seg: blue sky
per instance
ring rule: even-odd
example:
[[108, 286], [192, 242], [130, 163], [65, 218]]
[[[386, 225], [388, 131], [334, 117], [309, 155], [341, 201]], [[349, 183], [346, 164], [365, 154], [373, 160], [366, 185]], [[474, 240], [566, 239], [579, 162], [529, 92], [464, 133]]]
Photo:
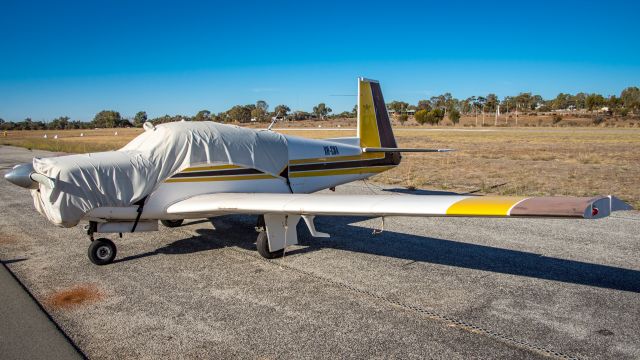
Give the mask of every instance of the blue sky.
[[200, 2], [190, 1], [52, 1], [0, 0], [0, 118], [7, 120], [48, 120], [61, 115], [88, 121], [100, 110], [113, 109], [128, 117], [143, 109], [152, 117], [168, 114], [193, 114], [199, 110], [223, 111], [234, 105], [266, 100], [272, 108], [283, 102], [293, 109], [307, 110], [322, 101], [337, 111], [352, 109], [356, 97], [331, 95], [355, 95], [357, 76], [380, 79], [386, 100], [404, 100], [412, 103], [447, 91], [459, 98], [495, 92], [501, 97], [529, 90], [550, 99], [560, 92], [597, 92], [605, 95], [616, 94], [629, 85], [640, 86], [640, 28], [637, 24], [640, 5], [632, 1], [541, 1], [524, 3], [512, 1], [459, 2], [403, 1], [320, 1]]

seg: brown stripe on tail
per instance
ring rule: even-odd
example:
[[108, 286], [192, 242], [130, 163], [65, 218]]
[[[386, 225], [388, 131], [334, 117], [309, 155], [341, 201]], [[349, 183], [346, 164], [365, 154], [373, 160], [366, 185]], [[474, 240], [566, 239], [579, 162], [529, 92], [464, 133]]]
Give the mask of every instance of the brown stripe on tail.
[[392, 131], [391, 124], [382, 93], [380, 84], [376, 82], [377, 83], [370, 83], [376, 117], [381, 147], [392, 148], [397, 148], [396, 141]]

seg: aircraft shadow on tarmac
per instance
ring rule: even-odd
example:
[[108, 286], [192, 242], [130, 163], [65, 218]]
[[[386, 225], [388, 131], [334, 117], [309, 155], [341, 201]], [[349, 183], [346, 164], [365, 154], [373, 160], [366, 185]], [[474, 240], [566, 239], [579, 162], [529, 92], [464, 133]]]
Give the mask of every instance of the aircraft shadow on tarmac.
[[[640, 271], [610, 266], [543, 256], [533, 253], [459, 242], [448, 240], [387, 231], [373, 237], [372, 229], [350, 224], [366, 220], [366, 217], [318, 217], [315, 222], [319, 230], [329, 232], [332, 238], [312, 238], [302, 221], [298, 224], [299, 244], [304, 247], [287, 251], [287, 256], [293, 256], [323, 249], [330, 248], [426, 263], [437, 264], [570, 283], [640, 293]], [[255, 251], [256, 233], [252, 230], [256, 222], [256, 216], [240, 215], [229, 215], [212, 219], [217, 230], [205, 229], [197, 229], [199, 235], [176, 241], [150, 252], [123, 258], [115, 261], [126, 261], [159, 254], [186, 254], [235, 246]]]
[[16, 259], [2, 260], [0, 262], [3, 264], [9, 264], [21, 262], [29, 259], [27, 258], [14, 258]]

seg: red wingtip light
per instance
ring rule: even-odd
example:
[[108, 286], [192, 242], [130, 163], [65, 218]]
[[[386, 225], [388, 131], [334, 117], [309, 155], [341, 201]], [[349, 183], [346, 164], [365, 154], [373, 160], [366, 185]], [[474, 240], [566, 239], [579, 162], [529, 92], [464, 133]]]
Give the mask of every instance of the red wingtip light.
[[599, 211], [598, 208], [594, 207], [592, 207], [592, 217], [596, 217], [594, 216], [598, 215]]

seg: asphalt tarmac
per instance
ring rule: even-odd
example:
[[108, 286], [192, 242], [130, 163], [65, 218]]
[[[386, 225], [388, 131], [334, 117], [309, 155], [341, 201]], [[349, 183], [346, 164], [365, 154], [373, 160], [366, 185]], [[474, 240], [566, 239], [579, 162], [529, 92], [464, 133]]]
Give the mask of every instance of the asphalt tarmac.
[[[210, 220], [191, 221], [179, 228], [113, 238], [119, 249], [115, 264], [99, 267], [90, 263], [86, 255], [89, 242], [81, 228], [61, 229], [50, 224], [34, 210], [29, 192], [1, 179], [0, 184], [0, 257], [77, 347], [90, 358], [237, 358], [264, 359], [287, 358], [551, 358], [640, 359], [640, 212], [632, 211], [617, 212], [603, 220], [418, 218], [388, 218], [383, 234], [373, 236], [371, 230], [380, 226], [380, 219], [317, 217], [317, 230], [331, 233], [330, 239], [311, 239], [303, 224], [299, 224], [300, 245], [287, 248], [287, 257], [267, 262], [254, 251], [253, 216], [227, 216]], [[0, 146], [0, 175], [14, 165], [48, 153]], [[360, 183], [337, 187], [342, 193], [404, 193], [403, 189]], [[24, 327], [31, 337], [67, 340], [60, 333]], [[25, 294], [7, 292], [5, 282], [0, 282], [0, 291], [14, 300]], [[16, 317], [31, 311], [25, 306], [12, 311]], [[0, 341], [2, 350], [13, 346], [3, 335]]]

